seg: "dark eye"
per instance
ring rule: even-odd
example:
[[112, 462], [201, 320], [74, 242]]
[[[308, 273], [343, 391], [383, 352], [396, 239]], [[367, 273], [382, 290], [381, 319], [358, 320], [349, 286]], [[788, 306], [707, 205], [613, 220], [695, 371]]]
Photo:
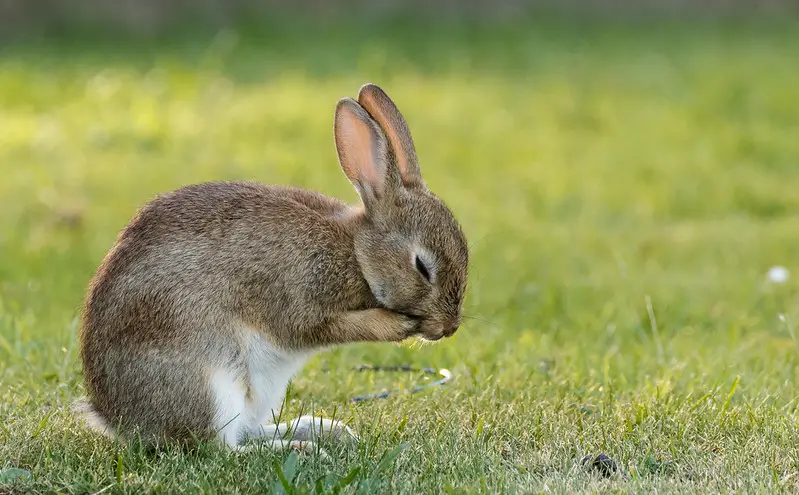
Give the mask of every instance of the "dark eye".
[[415, 258], [415, 264], [416, 268], [429, 283], [431, 280], [430, 273], [428, 269], [422, 261], [417, 255]]

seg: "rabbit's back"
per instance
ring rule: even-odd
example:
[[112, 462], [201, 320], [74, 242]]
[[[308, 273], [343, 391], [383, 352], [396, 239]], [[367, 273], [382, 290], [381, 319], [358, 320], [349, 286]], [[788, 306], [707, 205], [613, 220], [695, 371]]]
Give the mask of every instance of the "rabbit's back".
[[364, 289], [351, 246], [351, 233], [346, 224], [349, 207], [342, 202], [310, 191], [242, 182], [218, 182], [189, 186], [158, 197], [142, 208], [121, 234], [95, 275], [85, 309], [87, 329], [103, 333], [104, 337], [138, 341], [148, 344], [171, 338], [184, 327], [220, 326], [232, 317], [258, 328], [281, 318], [291, 306], [336, 304], [340, 297], [357, 299]]

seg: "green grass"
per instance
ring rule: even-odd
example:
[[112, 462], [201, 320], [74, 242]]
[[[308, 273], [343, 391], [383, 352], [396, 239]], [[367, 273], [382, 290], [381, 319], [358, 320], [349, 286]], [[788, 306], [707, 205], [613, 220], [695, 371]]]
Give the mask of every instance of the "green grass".
[[[799, 283], [767, 284], [764, 274], [778, 263], [799, 274], [799, 33], [795, 26], [637, 28], [584, 26], [572, 29], [522, 24], [504, 28], [326, 28], [219, 36], [213, 40], [183, 38], [146, 44], [22, 43], [0, 47], [0, 465], [30, 470], [32, 477], [0, 492], [267, 492], [279, 484], [277, 466], [298, 493], [352, 474], [345, 491], [396, 493], [571, 491], [795, 491], [799, 489], [799, 339]], [[116, 235], [140, 205], [159, 192], [210, 179], [250, 179], [303, 186], [354, 201], [357, 197], [336, 164], [331, 129], [334, 104], [366, 81], [378, 82], [395, 99], [412, 127], [426, 180], [462, 221], [473, 248], [467, 322], [454, 338], [432, 345], [356, 345], [321, 354], [295, 378], [287, 398], [289, 413], [311, 410], [348, 419], [364, 440], [359, 449], [335, 453], [336, 460], [257, 453], [238, 457], [210, 444], [191, 455], [169, 450], [156, 457], [92, 435], [71, 418], [67, 404], [83, 392], [76, 343], [76, 319], [87, 282]], [[350, 396], [414, 382], [409, 378], [361, 375], [351, 369], [360, 363], [428, 365], [452, 369], [452, 383], [417, 395], [357, 405], [347, 404]], [[580, 458], [600, 451], [617, 460], [627, 474], [605, 479], [582, 468]]]

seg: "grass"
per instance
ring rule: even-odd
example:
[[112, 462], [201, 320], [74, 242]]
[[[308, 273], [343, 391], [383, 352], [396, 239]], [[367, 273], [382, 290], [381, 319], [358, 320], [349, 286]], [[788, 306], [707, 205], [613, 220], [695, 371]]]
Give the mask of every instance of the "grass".
[[[28, 42], [0, 47], [0, 467], [26, 469], [32, 476], [0, 491], [85, 493], [311, 491], [386, 492], [789, 491], [799, 490], [799, 340], [799, 286], [794, 278], [780, 285], [766, 283], [766, 270], [779, 263], [799, 274], [799, 98], [799, 32], [794, 24], [754, 27], [673, 26], [661, 29], [615, 26], [556, 27], [522, 23], [508, 27], [436, 28], [412, 32], [402, 27], [223, 33], [213, 39], [185, 37], [151, 43]], [[334, 104], [368, 80], [383, 85], [410, 121], [427, 181], [451, 206], [471, 239], [472, 259], [467, 325], [453, 338], [435, 345], [355, 345], [319, 355], [294, 380], [287, 397], [287, 415], [311, 409], [348, 420], [364, 439], [357, 450], [337, 452], [335, 461], [262, 452], [238, 457], [209, 444], [193, 455], [170, 450], [155, 456], [93, 436], [69, 416], [68, 403], [83, 392], [75, 326], [86, 283], [118, 232], [142, 203], [161, 191], [210, 179], [250, 179], [303, 186], [354, 201], [357, 197], [336, 164], [331, 129]], [[417, 394], [350, 406], [348, 397], [425, 380], [355, 373], [352, 368], [363, 363], [447, 367], [455, 374], [450, 384]], [[626, 474], [605, 478], [581, 466], [581, 457], [602, 452], [615, 459]]]

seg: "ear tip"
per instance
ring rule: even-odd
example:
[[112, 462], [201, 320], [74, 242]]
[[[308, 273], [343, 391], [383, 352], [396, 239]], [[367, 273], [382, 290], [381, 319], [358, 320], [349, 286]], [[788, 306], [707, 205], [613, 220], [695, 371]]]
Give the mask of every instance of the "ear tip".
[[353, 98], [349, 97], [344, 97], [337, 101], [336, 109], [347, 106], [351, 107], [355, 105], [359, 106], [359, 104]]
[[360, 88], [358, 94], [358, 100], [361, 101], [363, 97], [371, 97], [373, 98], [378, 95], [385, 95], [385, 92], [377, 85], [373, 83], [364, 83]]
[[356, 115], [360, 115], [364, 111], [361, 105], [357, 101], [349, 97], [345, 97], [340, 99], [337, 103], [335, 111], [336, 116], [342, 115], [342, 112], [348, 112]]

